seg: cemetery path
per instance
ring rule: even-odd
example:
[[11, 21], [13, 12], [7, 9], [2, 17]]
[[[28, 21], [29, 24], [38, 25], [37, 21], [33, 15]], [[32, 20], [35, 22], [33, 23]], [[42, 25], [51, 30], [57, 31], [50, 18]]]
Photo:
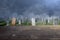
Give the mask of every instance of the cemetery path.
[[[40, 27], [34, 26], [36, 27], [30, 26], [17, 26], [11, 27], [13, 26], [9, 27], [11, 26], [7, 27], [3, 28], [5, 29], [0, 29], [0, 39], [3, 40], [60, 40], [60, 31], [59, 27]], [[58, 29], [57, 30], [57, 28], [58, 28]]]

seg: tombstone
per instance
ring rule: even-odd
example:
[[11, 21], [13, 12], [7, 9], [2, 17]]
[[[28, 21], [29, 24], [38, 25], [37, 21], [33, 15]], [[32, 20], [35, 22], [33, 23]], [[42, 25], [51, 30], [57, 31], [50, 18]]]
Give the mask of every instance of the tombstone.
[[32, 23], [32, 27], [33, 26], [37, 25], [35, 23], [35, 18], [33, 18], [31, 19]]
[[19, 25], [21, 25], [21, 20], [19, 20]]
[[48, 23], [50, 23], [50, 18], [46, 19], [48, 20]]
[[44, 22], [44, 18], [42, 18], [42, 22]]
[[7, 26], [9, 26], [9, 21], [7, 21]]
[[16, 23], [16, 18], [14, 16], [12, 19], [12, 25], [15, 25]]
[[53, 20], [53, 25], [58, 25], [58, 20], [56, 19]]

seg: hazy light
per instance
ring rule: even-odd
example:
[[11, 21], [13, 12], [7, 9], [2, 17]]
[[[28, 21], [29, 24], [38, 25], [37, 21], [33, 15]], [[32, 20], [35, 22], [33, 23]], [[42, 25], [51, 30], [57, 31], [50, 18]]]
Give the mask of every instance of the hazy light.
[[45, 0], [45, 5], [48, 6], [53, 7], [57, 5], [58, 5], [58, 4], [60, 0]]

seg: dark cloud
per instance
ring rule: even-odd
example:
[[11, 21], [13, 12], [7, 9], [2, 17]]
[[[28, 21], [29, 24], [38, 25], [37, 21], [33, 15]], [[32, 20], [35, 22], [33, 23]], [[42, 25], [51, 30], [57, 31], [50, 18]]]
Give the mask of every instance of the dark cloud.
[[[47, 14], [52, 16], [52, 15], [59, 15], [60, 12], [60, 0], [0, 0], [0, 14], [1, 16], [0, 17], [3, 17], [6, 16], [7, 18], [8, 16], [12, 16], [14, 13], [18, 15], [24, 15], [27, 16], [29, 14], [33, 13], [33, 14], [38, 14], [39, 15], [39, 14], [44, 14], [44, 13], [47, 13]], [[52, 10], [52, 11], [51, 11]], [[51, 13], [52, 12], [52, 13]]]

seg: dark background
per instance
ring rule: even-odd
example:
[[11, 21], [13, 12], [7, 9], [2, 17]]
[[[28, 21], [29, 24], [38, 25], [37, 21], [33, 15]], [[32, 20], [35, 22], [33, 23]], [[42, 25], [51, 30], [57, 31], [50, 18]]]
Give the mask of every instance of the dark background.
[[54, 16], [60, 16], [60, 0], [0, 0], [0, 17], [7, 18], [13, 16], [17, 16], [21, 15], [26, 16], [37, 15], [46, 14], [50, 16], [56, 15]]

